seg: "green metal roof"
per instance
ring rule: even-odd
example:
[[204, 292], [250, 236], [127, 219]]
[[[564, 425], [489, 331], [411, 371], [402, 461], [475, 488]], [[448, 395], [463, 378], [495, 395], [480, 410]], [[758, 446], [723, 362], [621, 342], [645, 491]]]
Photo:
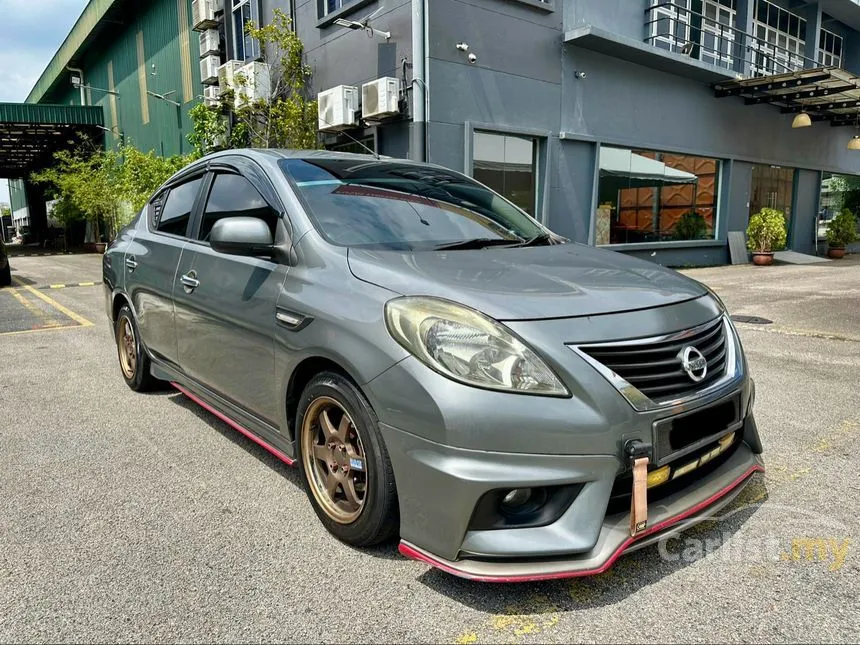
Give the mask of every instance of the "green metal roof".
[[66, 67], [71, 62], [113, 5], [121, 0], [90, 0], [68, 35], [54, 56], [45, 69], [26, 99], [26, 103], [38, 103], [57, 81], [61, 74], [66, 72]]
[[56, 151], [74, 146], [80, 132], [84, 132], [93, 137], [99, 136], [104, 128], [104, 116], [102, 106], [43, 105], [0, 103], [0, 177], [13, 178], [25, 178], [33, 171], [50, 164]]
[[104, 115], [102, 106], [75, 106], [42, 104], [0, 103], [0, 124], [11, 124], [22, 125], [26, 124], [41, 125], [84, 125], [99, 126], [104, 125]]

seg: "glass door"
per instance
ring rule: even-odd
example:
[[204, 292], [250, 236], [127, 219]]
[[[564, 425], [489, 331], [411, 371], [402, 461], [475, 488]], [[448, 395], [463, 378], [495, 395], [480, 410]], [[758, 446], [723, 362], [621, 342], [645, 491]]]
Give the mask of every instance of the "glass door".
[[793, 193], [795, 173], [795, 169], [769, 165], [754, 165], [752, 169], [752, 175], [750, 205], [749, 215], [755, 214], [765, 207], [779, 210], [785, 214], [786, 226], [790, 235], [791, 212], [793, 201]]

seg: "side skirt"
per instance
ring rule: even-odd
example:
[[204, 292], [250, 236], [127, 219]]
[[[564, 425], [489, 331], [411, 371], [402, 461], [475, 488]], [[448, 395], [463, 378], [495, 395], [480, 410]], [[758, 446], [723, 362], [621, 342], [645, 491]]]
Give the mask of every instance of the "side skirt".
[[152, 363], [152, 372], [155, 377], [168, 382], [184, 395], [290, 466], [295, 464], [295, 448], [293, 442], [285, 439], [275, 428], [235, 406], [185, 374], [154, 359]]

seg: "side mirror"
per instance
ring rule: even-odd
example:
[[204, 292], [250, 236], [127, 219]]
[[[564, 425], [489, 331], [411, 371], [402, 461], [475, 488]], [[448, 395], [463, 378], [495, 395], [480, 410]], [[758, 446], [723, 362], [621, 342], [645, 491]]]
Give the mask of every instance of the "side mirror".
[[218, 220], [213, 226], [209, 238], [211, 248], [220, 253], [247, 256], [272, 256], [274, 241], [268, 224], [261, 219], [252, 217], [226, 217]]

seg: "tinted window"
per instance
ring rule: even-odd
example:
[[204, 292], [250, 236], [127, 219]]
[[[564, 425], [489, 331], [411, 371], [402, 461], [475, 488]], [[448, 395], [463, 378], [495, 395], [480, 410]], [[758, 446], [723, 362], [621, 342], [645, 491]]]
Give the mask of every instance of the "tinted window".
[[274, 237], [276, 224], [278, 215], [268, 204], [250, 182], [242, 176], [233, 174], [220, 174], [215, 177], [209, 196], [203, 217], [198, 240], [208, 240], [213, 226], [220, 218], [239, 216], [260, 218], [267, 222]]
[[172, 188], [169, 192], [160, 210], [156, 207], [156, 229], [161, 232], [182, 236], [186, 234], [187, 225], [193, 208], [195, 199], [202, 180], [202, 177]]
[[498, 194], [463, 176], [436, 167], [385, 161], [367, 161], [351, 159], [288, 159], [280, 162], [306, 204], [316, 227], [329, 241], [340, 245], [370, 248], [412, 250], [425, 250], [472, 240], [490, 240], [515, 244], [532, 238], [546, 232], [537, 222]]

